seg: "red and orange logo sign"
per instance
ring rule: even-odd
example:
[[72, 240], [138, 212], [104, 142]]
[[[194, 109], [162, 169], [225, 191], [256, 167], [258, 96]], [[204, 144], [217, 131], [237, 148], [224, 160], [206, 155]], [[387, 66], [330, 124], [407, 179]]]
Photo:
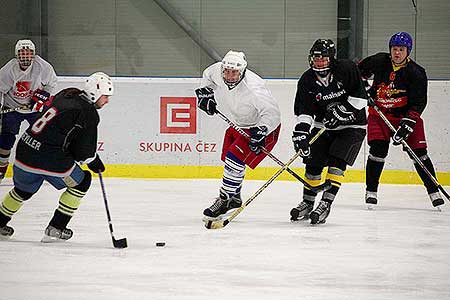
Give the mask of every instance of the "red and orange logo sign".
[[160, 133], [179, 134], [195, 134], [197, 122], [196, 97], [160, 97]]

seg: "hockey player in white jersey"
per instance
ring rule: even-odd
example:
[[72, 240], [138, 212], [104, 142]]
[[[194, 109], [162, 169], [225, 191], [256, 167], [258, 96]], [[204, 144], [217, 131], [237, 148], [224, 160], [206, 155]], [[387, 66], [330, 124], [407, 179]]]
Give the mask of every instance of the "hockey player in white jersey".
[[8, 166], [11, 149], [15, 142], [16, 136], [19, 132], [21, 123], [25, 120], [30, 124], [38, 117], [38, 112], [42, 110], [45, 105], [49, 105], [51, 97], [55, 90], [57, 82], [57, 77], [52, 65], [36, 54], [34, 43], [30, 40], [24, 39], [17, 42], [15, 48], [15, 57], [6, 63], [0, 70], [0, 111], [14, 109], [13, 111], [0, 114], [0, 183], [4, 177]]
[[205, 219], [210, 220], [220, 219], [225, 213], [242, 205], [240, 193], [245, 172], [246, 165], [253, 169], [265, 158], [266, 154], [260, 151], [262, 146], [271, 151], [277, 142], [280, 130], [280, 109], [275, 99], [265, 85], [265, 81], [252, 71], [247, 69], [247, 62], [244, 52], [230, 51], [224, 57], [222, 61], [213, 64], [204, 70], [200, 88], [195, 90], [198, 100], [198, 107], [212, 117], [218, 111], [223, 112], [235, 124], [247, 132], [251, 139], [248, 139], [231, 127], [226, 130], [224, 137], [221, 159], [225, 163], [222, 181], [218, 196], [212, 205], [204, 210]]

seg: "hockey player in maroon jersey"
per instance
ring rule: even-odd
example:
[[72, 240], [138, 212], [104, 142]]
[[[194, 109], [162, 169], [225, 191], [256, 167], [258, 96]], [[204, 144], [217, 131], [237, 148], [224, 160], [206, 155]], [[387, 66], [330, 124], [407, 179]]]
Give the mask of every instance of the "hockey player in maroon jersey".
[[57, 78], [53, 67], [36, 53], [34, 43], [30, 40], [23, 39], [17, 42], [15, 48], [15, 58], [12, 59], [0, 69], [0, 110], [11, 109], [18, 109], [18, 110], [0, 115], [0, 183], [4, 177], [8, 167], [11, 150], [16, 140], [16, 136], [19, 132], [21, 123], [25, 120], [30, 124], [39, 116], [37, 112], [41, 111], [44, 105], [48, 105], [51, 100], [51, 95], [55, 90], [57, 82]]
[[[366, 117], [365, 108], [367, 104], [367, 95], [356, 64], [349, 60], [335, 59], [336, 49], [332, 40], [326, 39], [320, 39], [315, 42], [310, 50], [309, 60], [310, 68], [303, 74], [298, 82], [294, 106], [294, 111], [297, 121], [292, 137], [295, 151], [300, 152], [305, 164], [305, 175], [307, 182], [314, 186], [320, 184], [322, 170], [328, 166], [326, 178], [331, 181], [332, 187], [328, 190], [323, 192], [322, 197], [314, 210], [314, 205], [317, 194], [304, 186], [303, 199], [290, 213], [292, 221], [310, 218], [312, 224], [324, 223], [330, 212], [331, 206], [339, 190], [344, 178], [344, 173], [348, 165], [353, 165], [358, 154], [366, 134]], [[323, 125], [328, 129], [310, 146], [309, 141], [310, 134], [315, 134]]]
[[79, 164], [86, 164], [90, 170], [97, 173], [105, 171], [105, 167], [96, 152], [97, 148], [97, 129], [100, 119], [97, 111], [109, 102], [109, 96], [113, 95], [113, 84], [109, 76], [101, 72], [97, 72], [88, 77], [83, 90], [72, 88], [64, 89], [55, 96], [50, 107], [46, 108], [40, 116], [20, 138], [16, 151], [16, 158], [13, 169], [14, 188], [6, 194], [0, 207], [0, 237], [10, 237], [15, 230], [7, 224], [25, 201], [31, 198], [39, 189], [45, 180], [59, 190], [65, 189], [59, 199], [59, 204], [45, 231], [41, 242], [48, 242], [71, 239], [73, 232], [67, 226], [91, 184], [91, 173], [80, 168]]
[[[373, 108], [369, 106], [368, 129], [369, 155], [366, 167], [366, 192], [365, 201], [370, 209], [377, 204], [378, 200], [377, 192], [380, 178], [388, 152], [391, 135], [393, 140], [393, 145], [400, 145], [404, 139], [431, 174], [435, 177], [435, 171], [431, 160], [428, 155], [423, 122], [421, 116], [427, 104], [427, 76], [424, 69], [410, 58], [413, 45], [413, 38], [406, 32], [395, 33], [390, 39], [389, 44], [390, 53], [378, 53], [362, 60], [359, 65], [363, 78], [373, 77], [373, 83], [369, 92], [374, 102], [397, 130], [393, 136], [388, 127]], [[445, 203], [436, 186], [419, 165], [414, 165], [426, 188], [433, 206], [437, 207]]]

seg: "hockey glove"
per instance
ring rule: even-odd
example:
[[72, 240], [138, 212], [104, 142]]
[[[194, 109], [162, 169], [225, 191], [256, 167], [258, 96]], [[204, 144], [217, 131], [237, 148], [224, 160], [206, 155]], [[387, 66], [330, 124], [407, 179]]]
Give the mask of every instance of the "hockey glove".
[[50, 106], [52, 99], [51, 94], [41, 89], [37, 89], [31, 98], [32, 101], [36, 103], [32, 106], [32, 112], [42, 112], [45, 106]]
[[331, 104], [327, 107], [327, 111], [323, 120], [324, 125], [328, 129], [334, 129], [341, 125], [345, 125], [353, 123], [356, 119], [354, 113], [348, 111], [343, 104], [336, 102]]
[[402, 118], [398, 129], [394, 135], [393, 138], [393, 145], [399, 145], [401, 144], [403, 140], [407, 140], [407, 139], [412, 132], [413, 132], [416, 122], [415, 120], [408, 118]]
[[309, 140], [310, 132], [309, 134], [310, 125], [306, 123], [300, 123], [295, 126], [295, 128], [293, 132], [292, 139], [294, 146], [295, 152], [299, 153], [301, 157], [308, 157], [310, 154], [310, 147]]
[[264, 147], [265, 145], [265, 139], [268, 133], [268, 130], [266, 126], [259, 126], [257, 127], [253, 127], [248, 130], [250, 130], [250, 134], [249, 149], [253, 152], [254, 152], [258, 155], [261, 151], [260, 147]]
[[93, 172], [96, 173], [103, 172], [105, 171], [105, 167], [98, 154], [97, 153], [95, 159], [91, 162], [87, 164], [88, 168]]
[[205, 87], [203, 88], [199, 88], [195, 90], [196, 95], [198, 100], [198, 107], [209, 115], [214, 115], [216, 112], [216, 108], [217, 104], [214, 97], [214, 92], [211, 88]]

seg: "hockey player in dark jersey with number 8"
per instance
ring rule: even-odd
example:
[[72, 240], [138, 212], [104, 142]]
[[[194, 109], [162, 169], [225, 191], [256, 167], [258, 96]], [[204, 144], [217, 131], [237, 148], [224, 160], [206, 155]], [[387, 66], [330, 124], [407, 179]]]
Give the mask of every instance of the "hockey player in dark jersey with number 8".
[[[306, 181], [314, 186], [320, 184], [323, 167], [328, 167], [326, 179], [331, 181], [332, 187], [323, 193], [321, 200], [314, 210], [314, 205], [317, 194], [306, 187], [303, 192], [303, 201], [296, 207], [291, 210], [291, 221], [311, 218], [311, 224], [317, 224], [324, 223], [330, 212], [331, 206], [343, 181], [347, 165], [353, 165], [358, 154], [365, 136], [367, 95], [356, 64], [349, 60], [339, 60], [335, 59], [336, 49], [332, 40], [319, 39], [313, 45], [310, 51], [309, 60], [311, 68], [304, 72], [298, 83], [294, 106], [294, 111], [297, 121], [292, 137], [294, 148], [304, 159]], [[311, 145], [309, 144], [310, 132], [313, 136], [323, 125], [328, 129]]]
[[113, 95], [113, 84], [109, 76], [101, 72], [97, 72], [88, 77], [83, 90], [72, 88], [64, 89], [55, 96], [52, 103], [20, 138], [16, 151], [16, 158], [13, 169], [14, 188], [7, 193], [0, 207], [0, 237], [10, 237], [15, 230], [7, 224], [25, 201], [31, 198], [39, 189], [45, 180], [59, 190], [65, 188], [59, 199], [59, 205], [45, 230], [42, 242], [64, 241], [70, 239], [73, 233], [67, 225], [80, 204], [81, 200], [88, 190], [91, 183], [91, 173], [80, 168], [79, 164], [87, 164], [90, 170], [96, 173], [103, 172], [106, 168], [96, 152], [97, 146], [97, 129], [100, 119], [97, 109], [101, 108], [109, 102], [109, 96]]

